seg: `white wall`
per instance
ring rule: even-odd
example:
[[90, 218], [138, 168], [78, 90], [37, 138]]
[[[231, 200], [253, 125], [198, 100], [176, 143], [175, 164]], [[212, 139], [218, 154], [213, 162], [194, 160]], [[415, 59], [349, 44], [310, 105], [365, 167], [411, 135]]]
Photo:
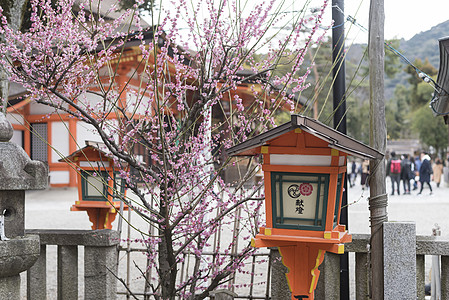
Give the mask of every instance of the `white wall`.
[[9, 113], [5, 116], [7, 116], [7, 120], [9, 120], [11, 124], [25, 125], [24, 119], [22, 115], [15, 113]]
[[51, 171], [49, 172], [50, 178], [50, 184], [68, 184], [69, 182], [69, 171]]
[[103, 108], [103, 101], [102, 97], [99, 96], [94, 94], [90, 94], [84, 93], [78, 97], [78, 105], [82, 108], [86, 108], [86, 105], [90, 105], [92, 107], [90, 108], [95, 108], [97, 105], [102, 108]]
[[85, 146], [85, 141], [87, 140], [92, 141], [101, 142], [101, 138], [95, 130], [93, 126], [90, 125], [80, 121], [78, 121], [77, 124], [77, 135], [76, 139], [78, 143], [77, 148], [81, 148]]
[[24, 134], [22, 130], [14, 130], [13, 136], [10, 141], [18, 145], [23, 148], [24, 147], [23, 142], [23, 134]]
[[147, 111], [150, 115], [152, 110], [152, 108], [151, 110], [150, 99], [149, 97], [141, 97], [141, 95], [137, 95], [133, 93], [127, 93], [127, 99], [128, 111], [132, 113], [136, 112], [138, 114], [144, 115]]
[[[56, 109], [49, 106], [41, 104], [31, 101], [30, 104], [30, 113], [31, 115], [35, 115], [44, 114], [44, 115], [49, 114], [54, 114]], [[62, 105], [65, 107], [67, 107], [67, 105]]]
[[58, 162], [58, 160], [69, 155], [70, 155], [69, 150], [69, 140], [68, 123], [60, 122], [51, 122], [51, 144], [53, 147], [51, 154], [51, 162]]

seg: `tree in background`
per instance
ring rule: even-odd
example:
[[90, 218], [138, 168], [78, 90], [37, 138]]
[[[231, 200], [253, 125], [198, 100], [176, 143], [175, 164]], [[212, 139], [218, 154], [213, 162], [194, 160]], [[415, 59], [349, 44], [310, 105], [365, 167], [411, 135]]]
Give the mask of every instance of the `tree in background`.
[[[413, 110], [419, 109], [423, 105], [427, 105], [432, 97], [433, 89], [430, 85], [422, 80], [414, 67], [408, 64], [405, 69], [406, 73], [411, 76], [407, 79], [411, 86], [411, 90], [409, 102]], [[413, 64], [420, 70], [428, 75], [433, 78], [437, 75], [437, 69], [431, 65], [427, 58], [423, 61], [420, 59], [416, 59]]]
[[399, 49], [400, 44], [400, 40], [396, 39], [391, 39], [393, 40], [386, 40], [385, 42], [387, 45], [385, 51], [385, 74], [389, 77], [387, 78], [392, 78], [397, 74], [399, 73], [401, 66], [400, 58], [393, 49]]
[[434, 116], [431, 110], [428, 106], [423, 106], [417, 110], [413, 114], [413, 129], [419, 133], [419, 137], [422, 143], [423, 143], [428, 147], [432, 147], [435, 151], [435, 153], [441, 157], [446, 157], [445, 155], [448, 144], [447, 133], [447, 126], [444, 122], [443, 118]]
[[[358, 45], [352, 45], [348, 51], [359, 51], [360, 53], [355, 61], [347, 60], [346, 69], [348, 86], [346, 94], [347, 100], [347, 126], [348, 134], [353, 137], [368, 144], [369, 142], [369, 88], [369, 72], [367, 60], [367, 47]], [[393, 51], [388, 51], [388, 47], [386, 47], [385, 54], [385, 63], [384, 67], [385, 75], [389, 78], [393, 78], [400, 70], [400, 63], [399, 58]], [[387, 103], [386, 116], [388, 133], [395, 131], [400, 118], [397, 114], [397, 110], [393, 108], [391, 103]], [[385, 42], [396, 49], [399, 45], [399, 40], [389, 40]]]
[[[79, 1], [74, 14], [74, 0], [62, 1], [31, 0], [30, 29], [22, 32], [12, 27], [3, 14], [0, 32], [5, 38], [0, 47], [1, 58], [10, 80], [23, 85], [29, 92], [29, 100], [54, 108], [55, 113], [63, 112], [86, 123], [101, 137], [104, 147], [117, 162], [128, 164], [139, 178], [124, 169], [119, 170], [134, 198], [124, 199], [155, 231], [140, 229], [151, 267], [158, 271], [155, 281], [148, 280], [154, 299], [204, 299], [213, 290], [229, 281], [235, 271], [243, 268], [246, 259], [254, 250], [248, 242], [259, 224], [258, 216], [262, 198], [256, 195], [262, 184], [256, 182], [251, 189], [244, 186], [258, 169], [257, 159], [249, 159], [244, 166], [226, 156], [225, 149], [272, 126], [275, 112], [284, 107], [295, 113], [302, 108], [295, 100], [295, 95], [305, 89], [310, 67], [303, 65], [308, 49], [321, 41], [324, 33], [319, 30], [327, 0], [321, 9], [312, 16], [305, 16], [306, 8], [285, 14], [283, 6], [275, 6], [276, 1], [257, 3], [249, 7], [238, 1], [200, 1], [192, 7], [189, 2], [179, 1], [176, 6], [159, 7], [159, 12], [151, 11], [153, 23], [147, 30], [140, 26], [138, 5], [117, 15], [116, 7], [101, 8], [102, 2]], [[127, 82], [118, 82], [117, 74], [126, 71], [118, 68], [128, 42], [132, 42], [141, 52], [139, 64], [127, 72], [132, 78]], [[229, 238], [229, 243], [212, 244], [211, 238], [234, 218], [240, 218], [242, 229]], [[178, 271], [185, 252], [195, 254], [193, 266], [182, 278]], [[143, 163], [132, 150], [137, 145], [144, 146], [151, 157], [152, 164]], [[232, 183], [224, 182], [220, 172], [234, 166], [240, 171]], [[274, 73], [285, 56], [292, 60], [289, 69], [283, 74]], [[240, 86], [246, 86], [252, 100], [246, 103], [238, 91]], [[236, 244], [236, 239], [247, 241], [233, 255], [229, 255]], [[271, 29], [276, 27], [289, 28], [281, 38]], [[259, 51], [266, 53], [265, 60], [256, 62], [253, 57]], [[208, 258], [202, 254], [210, 250], [216, 255]], [[213, 122], [218, 111], [223, 118]], [[137, 179], [145, 184], [143, 188], [136, 184]], [[306, 35], [302, 29], [310, 27]], [[112, 113], [118, 119], [110, 119]], [[104, 16], [116, 15], [113, 19]]]
[[[309, 88], [294, 92], [295, 99], [304, 106], [298, 108], [301, 114], [310, 116], [328, 124], [331, 118], [333, 109], [331, 88], [332, 82], [332, 42], [330, 37], [324, 37], [322, 42], [311, 47], [304, 58], [307, 67], [292, 75], [297, 78], [306, 78], [306, 84]], [[295, 54], [293, 53], [280, 58], [276, 68], [273, 72], [273, 75], [280, 76], [284, 76], [289, 73], [295, 62]], [[276, 120], [278, 125], [286, 121], [290, 120], [290, 115], [285, 111], [278, 111]], [[262, 62], [267, 58], [269, 54], [263, 53], [254, 56], [255, 62]], [[294, 87], [289, 85], [286, 87], [290, 92]], [[308, 34], [309, 29], [305, 28], [303, 33]], [[309, 76], [304, 77], [307, 73]]]
[[389, 138], [393, 139], [417, 137], [428, 148], [433, 148], [437, 154], [443, 157], [447, 146], [447, 127], [442, 119], [434, 116], [431, 110], [428, 106], [434, 92], [434, 88], [420, 78], [418, 72], [415, 67], [428, 75], [435, 79], [437, 73], [437, 69], [431, 65], [427, 58], [423, 61], [417, 58], [414, 62], [414, 67], [409, 65], [405, 68], [405, 72], [409, 75], [408, 82], [411, 86], [398, 85], [396, 86], [393, 97], [388, 103], [386, 113], [388, 132]]
[[411, 110], [409, 106], [410, 92], [406, 87], [402, 85], [398, 85], [395, 89], [393, 98], [387, 103], [386, 108], [386, 117], [388, 132], [388, 139], [395, 139], [406, 138], [411, 136], [411, 129], [410, 114]]

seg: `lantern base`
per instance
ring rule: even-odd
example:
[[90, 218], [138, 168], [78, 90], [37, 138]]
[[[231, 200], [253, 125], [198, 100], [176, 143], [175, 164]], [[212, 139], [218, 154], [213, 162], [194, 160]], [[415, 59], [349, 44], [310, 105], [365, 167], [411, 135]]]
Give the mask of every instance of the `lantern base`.
[[112, 213], [110, 209], [101, 209], [97, 208], [99, 209], [90, 209], [86, 210], [87, 213], [89, 217], [90, 223], [91, 221], [93, 225], [90, 227], [94, 230], [99, 229], [112, 229], [112, 222], [115, 220], [117, 213], [114, 208]]
[[[113, 207], [102, 208], [88, 207], [82, 207], [74, 205], [71, 207], [71, 211], [86, 211], [88, 215], [89, 220], [92, 224], [92, 230], [103, 229], [112, 229], [112, 223], [115, 219], [117, 215], [117, 210]], [[129, 207], [126, 207], [126, 211], [127, 209]]]
[[352, 237], [344, 230], [344, 226], [337, 226], [333, 231], [324, 233], [322, 238], [316, 237], [275, 235], [271, 235], [272, 229], [261, 228], [261, 232], [252, 241], [252, 246], [257, 247], [278, 247], [280, 253], [282, 257], [282, 261], [289, 271], [286, 275], [289, 287], [292, 294], [292, 300], [297, 299], [314, 299], [314, 293], [318, 280], [320, 272], [317, 267], [323, 262], [325, 252], [327, 251], [338, 254], [344, 254], [344, 243], [352, 241]]

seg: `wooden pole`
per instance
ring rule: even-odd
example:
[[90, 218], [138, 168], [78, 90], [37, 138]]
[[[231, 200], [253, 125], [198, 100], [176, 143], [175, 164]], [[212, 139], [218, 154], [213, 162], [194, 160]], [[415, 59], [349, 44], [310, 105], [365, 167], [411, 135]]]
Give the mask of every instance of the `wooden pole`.
[[[386, 146], [386, 132], [384, 88], [384, 0], [370, 0], [369, 37], [368, 49], [369, 53], [370, 97], [370, 145], [381, 152], [385, 154]], [[369, 202], [371, 233], [370, 251], [371, 277], [371, 290], [370, 288], [371, 299], [375, 300], [384, 299], [384, 269], [383, 258], [384, 254], [383, 247], [383, 223], [388, 221], [387, 212], [387, 206], [388, 198], [386, 192], [386, 168], [384, 159], [370, 161], [370, 176], [369, 180], [370, 188], [370, 198]]]

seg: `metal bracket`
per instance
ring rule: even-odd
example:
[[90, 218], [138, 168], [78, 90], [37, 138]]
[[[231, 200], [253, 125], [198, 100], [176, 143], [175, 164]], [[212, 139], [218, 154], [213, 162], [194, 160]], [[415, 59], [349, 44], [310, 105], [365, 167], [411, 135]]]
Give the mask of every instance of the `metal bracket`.
[[5, 218], [3, 212], [0, 212], [0, 240], [5, 241], [10, 240], [6, 237], [5, 232]]

